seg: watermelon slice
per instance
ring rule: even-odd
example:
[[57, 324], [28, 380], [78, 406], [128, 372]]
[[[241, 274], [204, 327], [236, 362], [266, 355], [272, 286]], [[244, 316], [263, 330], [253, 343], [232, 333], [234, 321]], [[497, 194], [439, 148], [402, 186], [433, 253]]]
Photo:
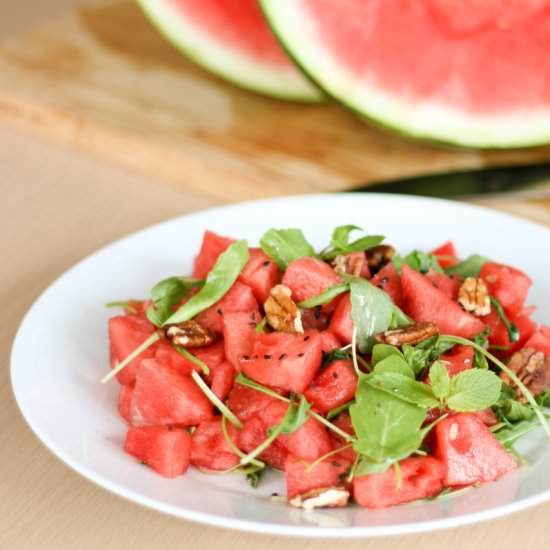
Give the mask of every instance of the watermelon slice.
[[309, 102], [321, 101], [323, 96], [319, 90], [304, 78], [289, 60], [264, 21], [257, 0], [138, 0], [138, 4], [164, 37], [193, 61], [216, 74], [245, 88], [279, 98]]
[[326, 93], [362, 115], [411, 136], [476, 147], [513, 147], [540, 144], [550, 141], [550, 14], [550, 0], [499, 1], [449, 0], [420, 0], [408, 2], [399, 0], [261, 0], [265, 14], [284, 47], [303, 69]]

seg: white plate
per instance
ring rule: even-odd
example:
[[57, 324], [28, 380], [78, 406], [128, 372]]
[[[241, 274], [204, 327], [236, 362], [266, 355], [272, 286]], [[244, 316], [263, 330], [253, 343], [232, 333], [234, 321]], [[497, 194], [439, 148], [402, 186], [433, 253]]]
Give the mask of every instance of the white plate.
[[448, 499], [375, 511], [354, 507], [336, 510], [300, 511], [270, 500], [271, 493], [284, 491], [282, 476], [275, 473], [254, 490], [237, 474], [229, 476], [204, 475], [194, 470], [176, 480], [165, 480], [121, 451], [126, 426], [117, 414], [117, 382], [101, 386], [98, 381], [108, 368], [107, 318], [114, 313], [103, 306], [110, 300], [144, 297], [156, 281], [170, 275], [188, 273], [205, 228], [255, 242], [268, 227], [301, 227], [316, 248], [326, 245], [333, 226], [354, 222], [372, 233], [382, 233], [403, 252], [414, 248], [429, 249], [452, 237], [463, 257], [476, 251], [524, 269], [535, 279], [528, 301], [538, 305], [537, 320], [550, 322], [550, 263], [536, 251], [550, 250], [550, 231], [544, 227], [489, 210], [453, 202], [398, 196], [349, 194], [294, 197], [246, 203], [201, 212], [156, 225], [103, 248], [65, 273], [42, 294], [25, 317], [13, 345], [11, 371], [14, 394], [27, 422], [47, 447], [69, 466], [97, 484], [132, 501], [186, 519], [229, 528], [266, 533], [315, 537], [354, 537], [403, 534], [457, 526], [500, 516], [550, 499], [550, 447], [538, 432], [521, 446], [531, 464], [499, 481]]

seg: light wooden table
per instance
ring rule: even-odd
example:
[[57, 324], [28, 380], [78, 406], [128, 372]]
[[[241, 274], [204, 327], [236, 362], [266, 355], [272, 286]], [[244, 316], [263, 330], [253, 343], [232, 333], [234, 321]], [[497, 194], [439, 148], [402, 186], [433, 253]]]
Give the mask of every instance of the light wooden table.
[[[384, 539], [368, 542], [304, 541], [252, 535], [210, 528], [165, 516], [140, 507], [108, 493], [80, 477], [53, 457], [35, 438], [19, 414], [11, 392], [9, 380], [9, 353], [12, 340], [23, 315], [42, 290], [55, 278], [75, 262], [99, 247], [134, 230], [169, 217], [217, 204], [216, 200], [184, 188], [178, 189], [135, 176], [56, 146], [46, 144], [5, 127], [0, 127], [0, 247], [4, 260], [0, 289], [0, 538], [0, 549], [13, 550], [97, 550], [185, 548], [191, 550], [214, 548], [247, 550], [268, 549], [362, 549], [367, 546], [387, 550], [421, 549], [426, 550], [477, 548], [488, 550], [504, 550], [522, 548], [550, 548], [550, 533], [547, 524], [550, 513], [550, 503], [489, 523], [431, 534]], [[544, 205], [521, 204], [499, 206], [549, 224], [550, 210]], [[33, 4], [29, 1], [16, 4], [1, 0], [0, 13], [9, 3], [14, 21], [24, 22], [24, 10]], [[71, 0], [56, 0], [60, 6]]]

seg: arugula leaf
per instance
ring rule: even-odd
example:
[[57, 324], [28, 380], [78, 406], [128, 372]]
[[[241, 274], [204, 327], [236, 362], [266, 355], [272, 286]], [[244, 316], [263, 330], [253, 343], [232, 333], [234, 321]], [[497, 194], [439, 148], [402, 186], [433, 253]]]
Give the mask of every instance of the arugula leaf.
[[311, 407], [311, 405], [302, 394], [298, 407], [292, 403], [290, 411], [285, 417], [280, 426], [281, 433], [286, 434], [291, 434], [300, 428], [308, 419], [308, 412]]
[[451, 378], [451, 383], [450, 394], [446, 401], [447, 406], [451, 409], [460, 412], [469, 412], [481, 410], [493, 406], [498, 400], [501, 392], [502, 380], [492, 371], [474, 368], [463, 371]]
[[203, 285], [205, 281], [192, 278], [182, 277], [170, 277], [159, 282], [152, 288], [151, 293], [152, 303], [148, 308], [146, 313], [149, 320], [158, 327], [161, 327], [164, 323], [173, 313], [173, 309], [193, 288], [197, 288]]
[[302, 308], [312, 308], [320, 306], [328, 303], [338, 296], [348, 291], [349, 289], [349, 283], [341, 283], [343, 284], [335, 285], [330, 287], [325, 291], [318, 295], [305, 300], [299, 303], [298, 306]]
[[397, 305], [393, 304], [392, 316], [389, 328], [392, 329], [414, 324], [414, 321], [401, 310]]
[[514, 399], [506, 399], [501, 401], [500, 401], [493, 407], [498, 418], [507, 421], [509, 424], [531, 419], [535, 416], [535, 413], [531, 406], [521, 403]]
[[343, 350], [340, 348], [336, 348], [327, 353], [323, 352], [321, 367], [323, 369], [328, 366], [332, 362], [338, 360], [346, 360], [351, 358], [347, 350]]
[[543, 407], [550, 407], [550, 390], [548, 390], [544, 392], [534, 397], [539, 405]]
[[254, 467], [247, 471], [245, 470], [246, 477], [250, 484], [252, 488], [257, 488], [262, 477], [265, 472], [266, 468], [256, 468]]
[[107, 308], [113, 308], [118, 307], [123, 308], [125, 312], [132, 315], [137, 314], [139, 310], [143, 305], [144, 302], [140, 300], [130, 299], [128, 300], [116, 301], [108, 302], [106, 305]]
[[389, 394], [371, 385], [363, 378], [359, 383], [356, 395], [356, 403], [350, 407], [350, 413], [353, 425], [357, 438], [354, 448], [357, 452], [365, 456], [372, 462], [389, 464], [406, 457], [419, 448], [422, 442], [421, 426], [426, 416], [426, 410]]
[[414, 250], [404, 257], [398, 255], [394, 256], [393, 261], [399, 273], [403, 264], [406, 264], [413, 269], [422, 273], [425, 273], [432, 269], [443, 274], [443, 271], [437, 259], [434, 255], [418, 250]]
[[350, 234], [354, 231], [363, 231], [359, 226], [353, 225], [346, 225], [336, 227], [333, 232], [329, 249], [321, 252], [321, 258], [327, 260], [333, 259], [338, 255], [364, 251], [381, 243], [386, 238], [383, 236], [366, 236], [349, 243]]
[[433, 393], [440, 400], [447, 398], [450, 392], [451, 380], [447, 368], [439, 361], [435, 361], [430, 368], [429, 377]]
[[327, 413], [326, 418], [329, 420], [336, 417], [341, 413], [349, 409], [351, 405], [353, 405], [355, 401], [352, 400], [331, 410]]
[[[479, 349], [474, 348], [474, 367], [478, 368], [487, 369], [489, 368], [489, 365], [486, 356], [478, 350]], [[484, 349], [487, 349], [489, 345], [488, 339], [490, 331], [490, 328], [487, 326], [484, 332], [477, 335], [472, 339], [474, 343]]]
[[400, 350], [396, 347], [388, 344], [379, 343], [374, 345], [372, 349], [372, 359], [371, 359], [373, 366], [376, 366], [378, 363], [391, 356], [395, 356], [399, 357], [403, 359], [403, 355]]
[[470, 277], [478, 277], [481, 268], [489, 259], [486, 257], [475, 254], [470, 256], [461, 262], [445, 269], [445, 273], [448, 275], [457, 275], [463, 278]]
[[516, 441], [535, 429], [540, 427], [540, 421], [536, 418], [529, 420], [525, 420], [511, 426], [506, 426], [494, 433], [494, 435], [501, 444], [508, 449], [510, 449]]
[[354, 277], [350, 277], [350, 290], [352, 310], [352, 317], [354, 326], [357, 330], [357, 334], [359, 349], [363, 352], [367, 351], [374, 335], [380, 332], [386, 331], [390, 326], [394, 309], [394, 304], [386, 293], [376, 287], [364, 279]]
[[239, 240], [229, 246], [218, 258], [212, 269], [208, 274], [205, 282], [201, 289], [175, 312], [171, 316], [164, 320], [163, 325], [173, 324], [189, 320], [221, 299], [233, 285], [249, 258], [248, 245], [246, 240]]
[[421, 378], [423, 374], [435, 360], [439, 359], [441, 355], [455, 346], [436, 336], [434, 336], [414, 346], [408, 345], [404, 345], [402, 349], [405, 359], [414, 371], [417, 378]]
[[306, 239], [303, 233], [300, 229], [293, 228], [285, 229], [273, 229], [273, 228], [264, 233], [260, 240], [260, 245], [262, 249], [281, 269], [285, 270], [290, 262], [304, 256], [316, 257], [316, 253], [312, 246]]
[[510, 342], [518, 342], [521, 336], [518, 327], [512, 322], [510, 322], [503, 309], [501, 304], [495, 297], [491, 296], [490, 299], [491, 303], [505, 327], [507, 331]]
[[399, 373], [386, 371], [382, 372], [375, 371], [364, 378], [369, 385], [400, 399], [426, 409], [438, 406], [439, 402], [428, 385], [410, 378], [410, 377]]
[[412, 369], [402, 356], [392, 354], [385, 357], [385, 358], [377, 362], [374, 368], [374, 372], [379, 374], [390, 373], [394, 373], [399, 374], [413, 380], [416, 378]]

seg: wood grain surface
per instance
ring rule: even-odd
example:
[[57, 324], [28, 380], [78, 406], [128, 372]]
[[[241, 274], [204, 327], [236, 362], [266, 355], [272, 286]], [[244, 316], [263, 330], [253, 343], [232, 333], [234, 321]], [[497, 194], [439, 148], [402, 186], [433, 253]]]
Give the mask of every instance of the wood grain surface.
[[343, 189], [362, 182], [459, 167], [474, 167], [501, 162], [517, 162], [550, 157], [550, 148], [505, 152], [479, 152], [439, 148], [410, 142], [366, 125], [349, 113], [331, 104], [314, 106], [285, 103], [249, 93], [223, 82], [187, 61], [158, 35], [131, 0], [115, 0], [81, 9], [26, 33], [13, 36], [0, 47], [0, 120], [64, 143], [72, 147], [181, 187], [196, 189], [227, 201], [235, 200], [244, 193], [249, 197]]
[[[293, 106], [282, 106], [284, 113], [299, 113], [302, 122], [280, 120], [280, 105], [233, 89], [183, 62], [149, 30], [133, 6], [127, 2], [85, 12], [13, 40], [0, 52], [0, 246], [4, 260], [0, 291], [0, 550], [140, 550], [220, 548], [224, 550], [362, 550], [369, 547], [379, 550], [434, 550], [550, 548], [550, 503], [488, 523], [430, 534], [365, 541], [316, 541], [283, 539], [215, 529], [161, 515], [112, 495], [74, 473], [39, 443], [20, 415], [9, 386], [9, 356], [11, 344], [24, 313], [47, 286], [75, 262], [101, 246], [132, 231], [164, 219], [233, 200], [322, 188], [325, 180], [331, 189], [369, 164], [380, 176], [384, 170], [410, 172], [429, 166], [476, 165], [495, 160], [494, 155], [431, 150], [372, 132], [330, 107], [316, 107], [306, 116]], [[209, 108], [218, 101], [233, 117], [235, 104], [241, 109], [239, 116], [263, 112], [260, 119], [273, 130], [291, 129], [307, 138], [307, 155], [296, 138], [287, 145], [278, 133], [265, 133], [239, 122], [238, 142], [227, 143], [229, 130], [211, 128], [216, 122], [202, 104], [183, 109], [178, 88], [183, 82], [205, 97]], [[500, 201], [492, 206], [550, 225], [550, 204]], [[143, 78], [143, 94], [169, 98], [142, 123], [134, 89], [116, 76], [131, 73], [133, 85]], [[2, 0], [12, 21], [25, 22], [24, 11], [39, 3], [44, 12], [71, 0], [21, 0], [15, 3]], [[302, 125], [311, 120], [312, 128], [324, 128], [315, 118], [323, 115], [325, 122], [346, 121], [336, 136], [305, 131]], [[151, 44], [150, 60], [133, 60], [126, 53], [132, 40]], [[153, 177], [144, 177], [90, 157], [89, 153]], [[546, 154], [540, 151], [511, 154], [519, 160]], [[69, 149], [39, 140], [38, 134], [66, 143]], [[138, 33], [125, 35], [125, 23], [134, 21]], [[169, 171], [151, 163], [174, 161]], [[146, 155], [144, 162], [132, 162], [131, 153]], [[115, 144], [123, 149], [122, 157], [107, 149]], [[382, 153], [395, 164], [398, 159], [402, 166], [387, 166]], [[272, 121], [265, 113], [265, 105], [270, 105]], [[143, 98], [142, 111], [152, 105]], [[192, 118], [187, 127], [182, 121], [186, 115]], [[201, 162], [192, 158], [207, 151]], [[355, 141], [355, 153], [345, 151]], [[116, 22], [122, 35], [118, 44]], [[23, 134], [13, 126], [32, 131]]]

